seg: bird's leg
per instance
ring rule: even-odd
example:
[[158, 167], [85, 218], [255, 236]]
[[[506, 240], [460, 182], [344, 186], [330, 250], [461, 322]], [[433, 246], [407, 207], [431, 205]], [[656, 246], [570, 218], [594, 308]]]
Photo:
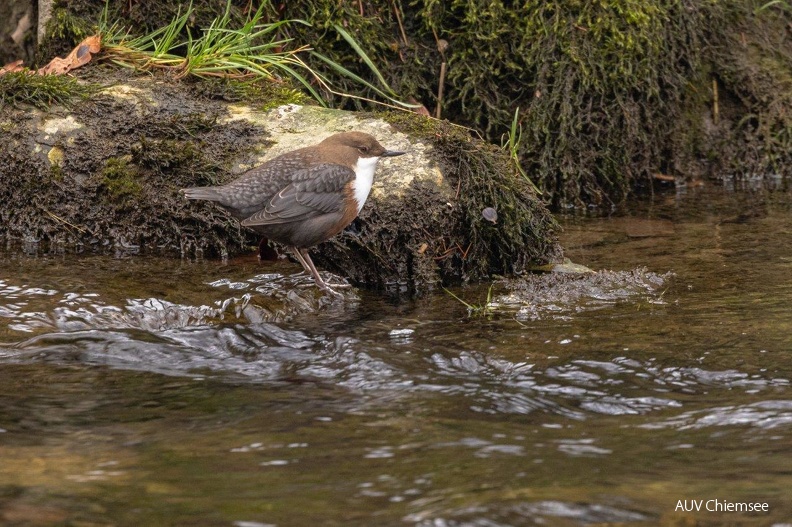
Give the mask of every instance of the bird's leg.
[[313, 278], [317, 286], [329, 293], [338, 297], [342, 297], [344, 296], [334, 290], [322, 279], [314, 265], [308, 253], [307, 249], [299, 249], [293, 246], [291, 249], [295, 256], [305, 269]]
[[305, 272], [313, 275], [311, 269], [306, 262], [299, 251], [296, 247], [289, 247], [290, 251], [292, 252], [304, 269]]
[[[307, 249], [300, 249], [299, 251], [305, 260], [308, 266], [313, 277], [321, 281], [321, 278], [310, 257]], [[335, 284], [335, 287], [340, 288], [351, 288], [350, 284]], [[331, 287], [322, 281], [328, 288]]]
[[[312, 276], [319, 287], [332, 294], [339, 297], [344, 297], [331, 287], [322, 279], [311, 258], [307, 249], [297, 249]], [[344, 287], [344, 285], [339, 285], [336, 287]]]

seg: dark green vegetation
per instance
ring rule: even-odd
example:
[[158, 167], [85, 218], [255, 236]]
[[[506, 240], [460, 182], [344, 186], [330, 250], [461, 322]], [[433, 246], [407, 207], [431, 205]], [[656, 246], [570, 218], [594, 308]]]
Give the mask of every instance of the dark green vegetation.
[[743, 174], [751, 176], [761, 176], [770, 172], [789, 178], [792, 167], [792, 51], [792, 11], [786, 2], [778, 3], [762, 1], [740, 3], [717, 12], [718, 17], [712, 24], [711, 49], [707, 50], [708, 77], [719, 86], [719, 98], [712, 103], [718, 105], [719, 111], [714, 120], [714, 129], [699, 125], [690, 127], [691, 134], [688, 144], [694, 144], [698, 141], [709, 147], [701, 152], [709, 158], [715, 158], [715, 168], [728, 174]]
[[[684, 177], [788, 174], [792, 129], [788, 108], [792, 91], [792, 44], [788, 3], [751, 0], [700, 2], [695, 0], [628, 0], [529, 2], [515, 6], [487, 0], [337, 2], [333, 0], [299, 0], [271, 3], [265, 16], [270, 21], [302, 19], [312, 24], [282, 26], [284, 36], [310, 45], [318, 52], [380, 87], [381, 82], [336, 28], [342, 27], [354, 37], [390, 86], [405, 100], [412, 98], [435, 110], [442, 62], [446, 63], [442, 117], [480, 130], [490, 142], [500, 143], [519, 107], [524, 132], [518, 150], [523, 169], [554, 205], [618, 203], [635, 190], [649, 190], [654, 172]], [[167, 23], [179, 12], [175, 3], [111, 1], [109, 15], [148, 32]], [[338, 89], [359, 96], [377, 98], [373, 90], [337, 74], [327, 63], [305, 57], [310, 66], [333, 80]], [[59, 13], [52, 21], [53, 46], [65, 49], [84, 32], [80, 25]], [[188, 29], [196, 34], [217, 15], [217, 5], [198, 1]], [[69, 1], [70, 13], [80, 20], [97, 19], [104, 3], [97, 0]], [[249, 1], [232, 2], [231, 18], [242, 22], [251, 8]], [[340, 97], [336, 105], [361, 108], [360, 100]]]
[[[470, 139], [468, 130], [444, 122], [393, 111], [385, 118], [398, 129], [428, 139], [435, 148], [444, 173], [449, 174], [451, 187], [456, 189], [457, 211], [463, 217], [454, 224], [465, 226], [463, 231], [455, 232], [441, 243], [449, 249], [445, 257], [460, 258], [468, 263], [463, 278], [482, 279], [494, 272], [510, 273], [515, 269], [521, 269], [531, 261], [556, 261], [561, 256], [553, 238], [542, 237], [541, 233], [558, 231], [555, 220], [538, 207], [538, 200], [530, 182], [519, 175], [508, 157], [494, 145]], [[495, 224], [485, 219], [481, 212], [488, 207], [497, 207], [498, 220]], [[521, 255], [522, 261], [510, 260], [509, 255]], [[444, 259], [440, 259], [440, 266], [444, 265]]]
[[[323, 0], [267, 3], [257, 16], [277, 28], [282, 42], [311, 45], [318, 53], [301, 55], [307, 65], [335, 82], [333, 92], [319, 81], [314, 87], [337, 106], [360, 109], [368, 106], [360, 98], [379, 98], [384, 93], [398, 93], [402, 99], [415, 99], [450, 120], [476, 128], [491, 142], [505, 144], [508, 154], [471, 140], [470, 131], [406, 114], [387, 117], [398, 128], [411, 130], [432, 143], [456, 192], [457, 203], [446, 211], [413, 217], [384, 205], [361, 216], [368, 234], [383, 234], [371, 245], [372, 267], [389, 258], [395, 247], [409, 247], [413, 260], [393, 264], [411, 269], [412, 277], [430, 277], [436, 265], [444, 277], [477, 278], [522, 266], [509, 255], [524, 254], [519, 259], [546, 260], [560, 255], [552, 239], [553, 222], [531, 193], [531, 181], [543, 189], [543, 197], [557, 206], [618, 203], [635, 191], [652, 189], [652, 175], [659, 172], [679, 177], [782, 174], [790, 172], [792, 67], [789, 7], [784, 3], [740, 1], [705, 2], [660, 0], [532, 2], [509, 8], [498, 2], [338, 2]], [[124, 221], [141, 221], [165, 210], [178, 219], [169, 228], [178, 229], [178, 220], [188, 214], [171, 194], [181, 186], [212, 183], [228, 177], [229, 159], [244, 148], [228, 138], [215, 141], [212, 134], [229, 132], [220, 126], [215, 133], [213, 115], [166, 107], [120, 121], [119, 147], [100, 150], [101, 162], [47, 167], [47, 174], [58, 186], [82, 173], [95, 188], [97, 199], [122, 212]], [[118, 2], [107, 4], [107, 17], [146, 34], [177, 20], [178, 37], [199, 39], [218, 17], [217, 7], [198, 2], [188, 18], [176, 3]], [[253, 100], [260, 109], [301, 99], [294, 80], [263, 85], [223, 81], [183, 81], [179, 86], [202, 99]], [[105, 2], [78, 0], [58, 7], [50, 25], [50, 47], [63, 54], [88, 33], [84, 21], [100, 19]], [[205, 239], [204, 247], [222, 253], [251, 243], [226, 217], [214, 210], [200, 209], [207, 223], [181, 240]], [[224, 17], [229, 25], [243, 26], [260, 3], [232, 2]], [[164, 230], [131, 236], [142, 245], [174, 246], [176, 238]], [[426, 203], [426, 189], [412, 188], [407, 201], [417, 211]], [[77, 74], [93, 81], [107, 69], [92, 66]], [[70, 226], [69, 215], [48, 210], [45, 217]], [[488, 221], [481, 213], [492, 206], [498, 210], [498, 224]], [[454, 225], [438, 235], [428, 225]], [[339, 75], [335, 65], [342, 64], [355, 75]], [[441, 101], [437, 95], [441, 76], [445, 94]], [[13, 128], [13, 120], [4, 119], [2, 129]], [[297, 18], [311, 23], [281, 24]], [[145, 131], [134, 137], [134, 125]], [[345, 252], [355, 243], [341, 243]], [[210, 141], [218, 150], [204, 149]]]
[[15, 106], [21, 104], [28, 104], [41, 108], [45, 108], [55, 104], [68, 106], [75, 98], [86, 98], [96, 91], [96, 87], [77, 81], [74, 77], [54, 75], [48, 76], [37, 75], [28, 71], [0, 74], [0, 109], [9, 106]]
[[413, 97], [434, 109], [442, 61], [447, 63], [443, 117], [480, 129], [491, 142], [499, 142], [519, 107], [524, 131], [518, 154], [526, 173], [545, 190], [545, 197], [556, 205], [619, 202], [636, 190], [651, 188], [651, 175], [657, 172], [687, 177], [780, 173], [788, 175], [789, 138], [792, 126], [788, 112], [792, 73], [792, 49], [788, 12], [753, 1], [739, 0], [708, 2], [667, 0], [526, 2], [520, 7], [482, 0], [443, 2], [431, 0], [413, 3], [369, 2], [361, 15], [356, 4], [305, 0], [289, 3], [285, 16], [300, 12], [315, 25], [311, 28], [293, 28], [308, 33], [300, 38], [314, 43], [318, 51], [348, 65], [357, 61], [331, 28], [333, 23], [344, 23], [367, 48], [400, 96]]
[[[42, 240], [66, 247], [91, 244], [131, 251], [232, 254], [257, 241], [216, 206], [186, 203], [177, 192], [178, 188], [222, 183], [233, 177], [230, 172], [250, 145], [261, 145], [261, 130], [243, 130], [217, 118], [227, 116], [228, 108], [215, 99], [255, 101], [260, 109], [288, 102], [303, 102], [293, 82], [238, 82], [249, 70], [239, 65], [250, 57], [235, 53], [230, 78], [197, 80], [186, 74], [197, 65], [200, 78], [215, 73], [215, 67], [192, 59], [210, 58], [226, 72], [228, 63], [215, 61], [213, 51], [228, 33], [236, 51], [247, 36], [262, 35], [255, 23], [247, 22], [248, 32], [236, 34], [232, 27], [233, 9], [227, 9], [221, 19], [210, 23], [215, 35], [211, 37], [195, 25], [189, 9], [163, 25], [159, 21], [139, 30], [149, 35], [139, 42], [116, 29], [103, 32], [104, 53], [88, 67], [74, 73], [108, 87], [118, 81], [125, 86], [113, 96], [100, 92], [70, 115], [83, 127], [42, 141], [37, 132], [41, 125], [14, 127], [14, 149], [48, 153], [35, 161], [33, 170], [43, 188], [14, 184], [26, 171], [19, 156], [8, 166], [6, 203], [18, 204], [19, 213], [8, 214], [8, 238]], [[555, 222], [511, 157], [494, 145], [472, 138], [471, 130], [410, 113], [396, 112], [387, 117], [399, 129], [432, 144], [443, 169], [443, 182], [430, 179], [409, 184], [401, 199], [383, 200], [366, 210], [358, 222], [358, 236], [343, 237], [321, 250], [318, 260], [358, 282], [381, 285], [400, 282], [418, 288], [432, 288], [437, 284], [489, 278], [492, 273], [510, 273], [531, 264], [560, 259]], [[108, 60], [162, 73], [132, 80], [108, 67]], [[340, 26], [334, 27], [346, 45], [365, 64], [367, 55]], [[374, 82], [353, 84], [370, 87], [376, 95], [394, 94], [380, 76]], [[500, 212], [497, 224], [481, 215], [483, 210], [494, 207]], [[48, 114], [34, 114], [36, 120], [49, 120], [60, 112], [56, 107]], [[51, 34], [62, 35], [75, 25], [63, 24]], [[59, 24], [68, 19], [63, 9], [52, 24]], [[338, 65], [323, 59], [322, 65], [338, 71]], [[173, 49], [187, 49], [186, 58], [173, 53]], [[368, 61], [368, 71], [377, 78], [376, 68]], [[318, 90], [331, 89], [319, 78]], [[201, 48], [201, 54], [190, 54], [190, 46]], [[260, 9], [252, 20], [265, 21]], [[277, 21], [266, 27], [287, 28]], [[292, 42], [288, 35], [278, 42]], [[24, 223], [25, 215], [36, 218]]]
[[192, 93], [197, 97], [235, 102], [243, 101], [254, 106], [260, 110], [268, 110], [284, 104], [310, 104], [311, 99], [301, 91], [287, 83], [257, 82], [235, 82], [228, 79], [208, 79], [190, 84]]

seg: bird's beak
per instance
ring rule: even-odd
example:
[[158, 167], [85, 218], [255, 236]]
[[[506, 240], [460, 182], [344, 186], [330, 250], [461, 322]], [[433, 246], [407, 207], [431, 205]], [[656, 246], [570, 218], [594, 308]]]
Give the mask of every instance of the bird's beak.
[[394, 157], [402, 155], [406, 153], [407, 152], [401, 151], [392, 151], [388, 150], [381, 154], [381, 157]]

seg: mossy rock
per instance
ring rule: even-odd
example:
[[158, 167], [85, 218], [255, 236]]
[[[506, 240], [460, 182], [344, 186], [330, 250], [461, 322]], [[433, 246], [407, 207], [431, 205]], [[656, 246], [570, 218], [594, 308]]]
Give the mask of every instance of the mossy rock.
[[[760, 0], [727, 0], [709, 3], [692, 0], [625, 0], [537, 2], [517, 5], [486, 0], [443, 2], [435, 0], [396, 3], [380, 0], [362, 3], [331, 0], [298, 0], [271, 4], [268, 20], [304, 19], [311, 25], [283, 25], [283, 37], [294, 38], [294, 46], [306, 45], [378, 86], [378, 78], [334, 27], [340, 26], [353, 35], [388, 83], [404, 99], [414, 99], [434, 112], [442, 63], [447, 66], [442, 117], [479, 130], [487, 141], [500, 143], [519, 107], [523, 132], [518, 154], [523, 167], [553, 207], [600, 205], [604, 211], [636, 194], [652, 192], [655, 173], [670, 174], [681, 180], [694, 177], [791, 176], [792, 124], [789, 108], [789, 80], [792, 76], [792, 39], [788, 39], [789, 3]], [[106, 2], [76, 0], [58, 3], [41, 60], [66, 52], [87, 33], [86, 21], [97, 21]], [[177, 14], [180, 3], [109, 1], [109, 18], [142, 33], [164, 26]], [[338, 74], [323, 62], [305, 56], [310, 65], [331, 80], [339, 91], [376, 99], [372, 90]], [[226, 7], [224, 3], [194, 0], [195, 15], [187, 28], [195, 35]], [[364, 109], [362, 99], [338, 97], [332, 103], [346, 109]], [[233, 0], [230, 15], [241, 23], [250, 2]]]
[[[562, 255], [555, 236], [556, 223], [528, 183], [520, 178], [509, 157], [499, 148], [472, 137], [468, 130], [447, 123], [407, 113], [365, 114], [290, 104], [266, 111], [247, 104], [195, 96], [195, 86], [155, 77], [122, 78], [88, 98], [75, 100], [71, 109], [56, 106], [46, 111], [24, 106], [13, 108], [6, 122], [14, 123], [0, 147], [0, 155], [8, 161], [0, 166], [0, 198], [7, 206], [0, 210], [6, 241], [36, 240], [42, 249], [87, 249], [170, 255], [222, 257], [254, 252], [260, 240], [214, 204], [189, 202], [178, 192], [184, 187], [222, 184], [277, 154], [317, 142], [332, 133], [354, 129], [374, 134], [388, 147], [408, 151], [405, 156], [381, 161], [370, 199], [351, 229], [312, 251], [319, 266], [362, 284], [382, 288], [394, 285], [420, 291], [445, 283], [478, 280], [522, 270], [528, 265], [558, 261]], [[497, 224], [481, 215], [485, 207], [498, 209]]]

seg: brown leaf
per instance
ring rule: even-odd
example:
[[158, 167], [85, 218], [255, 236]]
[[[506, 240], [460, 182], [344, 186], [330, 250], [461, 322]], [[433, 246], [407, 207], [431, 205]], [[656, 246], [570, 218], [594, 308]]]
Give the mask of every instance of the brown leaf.
[[[420, 106], [410, 109], [415, 113], [426, 116], [431, 116], [431, 114], [428, 110], [424, 105], [420, 105]], [[420, 104], [416, 99], [411, 97], [407, 100], [411, 104]]]
[[36, 72], [43, 75], [50, 74], [65, 74], [72, 70], [82, 66], [90, 62], [93, 54], [98, 53], [101, 49], [101, 41], [99, 35], [93, 35], [85, 39], [76, 47], [71, 52], [66, 58], [55, 58], [48, 64]]
[[6, 73], [23, 71], [25, 69], [22, 65], [24, 60], [18, 60], [5, 65], [0, 70], [0, 76]]

